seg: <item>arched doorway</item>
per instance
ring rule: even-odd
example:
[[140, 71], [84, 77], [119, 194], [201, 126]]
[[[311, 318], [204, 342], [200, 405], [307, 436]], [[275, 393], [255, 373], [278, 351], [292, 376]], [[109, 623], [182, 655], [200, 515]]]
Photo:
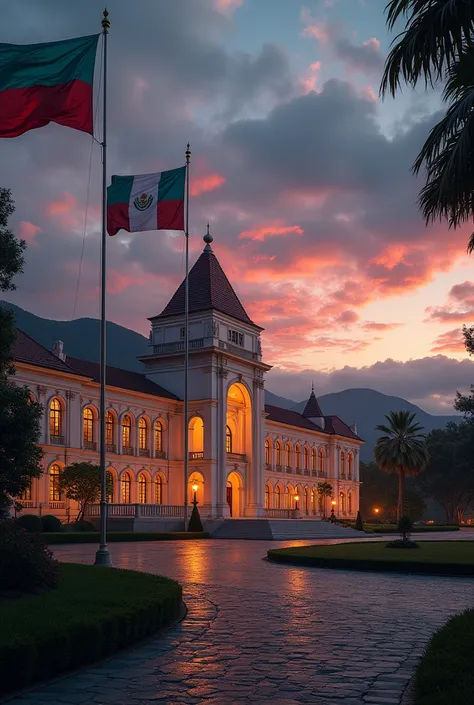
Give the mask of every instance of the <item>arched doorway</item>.
[[238, 472], [233, 471], [228, 476], [226, 486], [226, 500], [229, 507], [230, 516], [234, 518], [242, 516], [243, 512], [242, 502], [243, 488], [243, 482], [241, 477]]
[[260, 491], [262, 496], [253, 497], [258, 494], [252, 476], [253, 467], [252, 458], [252, 402], [250, 394], [244, 383], [236, 381], [229, 386], [227, 393], [227, 401], [225, 426], [222, 430], [222, 444], [224, 451], [224, 465], [223, 470], [225, 481], [225, 494], [226, 512], [228, 506], [230, 515], [234, 518], [244, 516], [248, 504], [263, 503], [263, 485]]

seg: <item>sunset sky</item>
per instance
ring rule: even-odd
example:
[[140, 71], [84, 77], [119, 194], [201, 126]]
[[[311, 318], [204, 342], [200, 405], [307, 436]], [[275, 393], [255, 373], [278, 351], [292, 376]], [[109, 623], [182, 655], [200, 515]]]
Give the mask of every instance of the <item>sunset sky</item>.
[[[464, 253], [471, 228], [453, 232], [443, 223], [426, 228], [415, 203], [423, 181], [413, 177], [409, 169], [429, 130], [440, 116], [440, 93], [406, 90], [395, 99], [378, 97], [383, 64], [392, 38], [386, 33], [382, 0], [112, 0], [109, 5], [111, 23], [109, 65], [109, 174], [138, 174], [176, 167], [184, 163], [184, 149], [188, 139], [193, 153], [190, 210], [192, 262], [200, 253], [206, 221], [210, 220], [214, 250], [252, 319], [264, 327], [265, 360], [276, 367], [268, 376], [267, 388], [298, 401], [307, 395], [312, 378], [319, 394], [355, 387], [368, 387], [410, 399], [432, 413], [451, 413], [455, 389], [467, 390], [474, 379], [474, 364], [463, 350], [461, 325], [474, 323], [474, 261]], [[18, 281], [18, 290], [5, 298], [40, 316], [58, 319], [99, 316], [100, 148], [86, 135], [54, 124], [0, 144], [0, 185], [10, 187], [18, 208], [11, 222], [17, 234], [28, 242], [25, 273]], [[160, 312], [184, 275], [182, 233], [127, 233], [108, 239], [108, 319], [148, 335], [148, 317]], [[93, 34], [101, 29], [98, 0], [17, 0], [2, 9], [1, 42], [30, 43]], [[75, 301], [88, 191], [89, 196], [83, 264], [76, 307]], [[101, 139], [99, 109], [96, 136]]]

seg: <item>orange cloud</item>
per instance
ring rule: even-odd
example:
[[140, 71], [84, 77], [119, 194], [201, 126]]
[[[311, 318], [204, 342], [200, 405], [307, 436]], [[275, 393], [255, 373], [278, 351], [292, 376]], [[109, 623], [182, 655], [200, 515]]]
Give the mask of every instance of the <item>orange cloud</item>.
[[29, 221], [20, 221], [18, 230], [17, 234], [19, 238], [26, 241], [30, 245], [37, 245], [35, 238], [37, 234], [44, 231], [40, 227], [35, 225]]
[[241, 232], [238, 237], [241, 239], [249, 239], [259, 241], [263, 241], [268, 237], [283, 236], [291, 234], [302, 235], [304, 234], [303, 228], [297, 225], [288, 226], [281, 223], [281, 221], [274, 221], [273, 223], [266, 225], [259, 226], [253, 229]]
[[57, 200], [54, 200], [45, 205], [45, 209], [46, 213], [53, 216], [58, 214], [70, 212], [77, 206], [77, 202], [74, 196], [68, 191], [64, 191], [61, 198]]
[[310, 64], [307, 69], [306, 74], [303, 78], [300, 79], [300, 83], [302, 90], [303, 94], [307, 94], [312, 91], [318, 92], [318, 83], [322, 66], [321, 60]]
[[214, 173], [206, 176], [191, 179], [190, 188], [190, 192], [191, 196], [198, 196], [204, 193], [218, 189], [226, 182], [226, 178], [218, 173]]
[[466, 281], [461, 284], [453, 286], [449, 292], [447, 305], [439, 307], [429, 307], [424, 310], [428, 315], [427, 320], [445, 322], [453, 322], [464, 323], [469, 319], [474, 318], [474, 282]]
[[331, 37], [331, 33], [328, 25], [324, 22], [318, 22], [313, 18], [309, 9], [305, 7], [301, 9], [301, 21], [306, 25], [302, 31], [302, 36], [311, 37], [316, 39], [324, 43], [327, 43]]
[[406, 324], [401, 323], [386, 323], [370, 321], [367, 321], [362, 324], [362, 329], [369, 331], [386, 331], [395, 329]]
[[464, 338], [461, 329], [456, 328], [440, 335], [436, 338], [431, 349], [432, 352], [441, 353], [445, 352], [456, 353], [460, 353], [465, 352]]

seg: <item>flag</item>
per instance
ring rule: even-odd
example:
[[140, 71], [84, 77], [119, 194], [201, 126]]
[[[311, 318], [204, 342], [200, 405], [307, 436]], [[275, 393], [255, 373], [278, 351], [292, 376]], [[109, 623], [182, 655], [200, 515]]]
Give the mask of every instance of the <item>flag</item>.
[[107, 231], [112, 237], [121, 229], [131, 232], [168, 229], [173, 230], [184, 230], [184, 199], [186, 166], [158, 173], [132, 176], [112, 176], [111, 184], [107, 190]]
[[98, 35], [82, 37], [57, 42], [23, 45], [0, 43], [0, 137], [10, 138], [19, 136], [31, 129], [42, 127], [52, 122], [93, 134], [93, 80]]

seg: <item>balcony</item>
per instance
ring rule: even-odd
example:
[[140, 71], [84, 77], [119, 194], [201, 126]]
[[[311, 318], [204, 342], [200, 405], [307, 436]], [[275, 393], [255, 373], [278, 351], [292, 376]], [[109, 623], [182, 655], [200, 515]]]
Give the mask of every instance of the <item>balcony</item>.
[[259, 360], [259, 354], [253, 352], [245, 349], [245, 348], [234, 345], [225, 341], [219, 341], [219, 348], [226, 350], [232, 354], [252, 360]]
[[292, 473], [292, 467], [288, 465], [287, 465], [285, 469], [286, 472], [288, 473]]
[[94, 441], [90, 441], [84, 440], [83, 446], [84, 444], [84, 449], [87, 450], [96, 452], [97, 450], [97, 443]]
[[276, 471], [278, 472], [282, 472], [283, 468], [281, 464], [277, 464], [276, 467]]
[[65, 509], [65, 501], [49, 501], [49, 508], [53, 510]]
[[114, 444], [106, 444], [106, 452], [109, 453], [114, 453], [114, 455], [117, 451], [116, 450], [116, 445]]
[[193, 451], [194, 452], [189, 452], [189, 460], [194, 460], [203, 459], [204, 457], [204, 452], [202, 451], [197, 452]]
[[168, 458], [167, 457], [167, 455], [165, 451], [161, 450], [156, 450], [155, 453], [155, 458], [164, 459]]
[[227, 455], [227, 460], [232, 460], [242, 462], [246, 462], [246, 455], [232, 452], [228, 452]]
[[[185, 341], [175, 341], [177, 342], [166, 343], [157, 345], [153, 345], [153, 354], [158, 355], [164, 355], [181, 352], [184, 352], [185, 346]], [[199, 349], [204, 347], [204, 338], [192, 340], [189, 341], [189, 350]]]
[[125, 455], [134, 455], [134, 448], [131, 446], [123, 446], [122, 449], [122, 453]]
[[51, 435], [50, 438], [50, 444], [53, 445], [64, 445], [64, 436], [60, 435]]
[[139, 456], [142, 457], [150, 457], [150, 450], [146, 448], [140, 448], [139, 451]]

